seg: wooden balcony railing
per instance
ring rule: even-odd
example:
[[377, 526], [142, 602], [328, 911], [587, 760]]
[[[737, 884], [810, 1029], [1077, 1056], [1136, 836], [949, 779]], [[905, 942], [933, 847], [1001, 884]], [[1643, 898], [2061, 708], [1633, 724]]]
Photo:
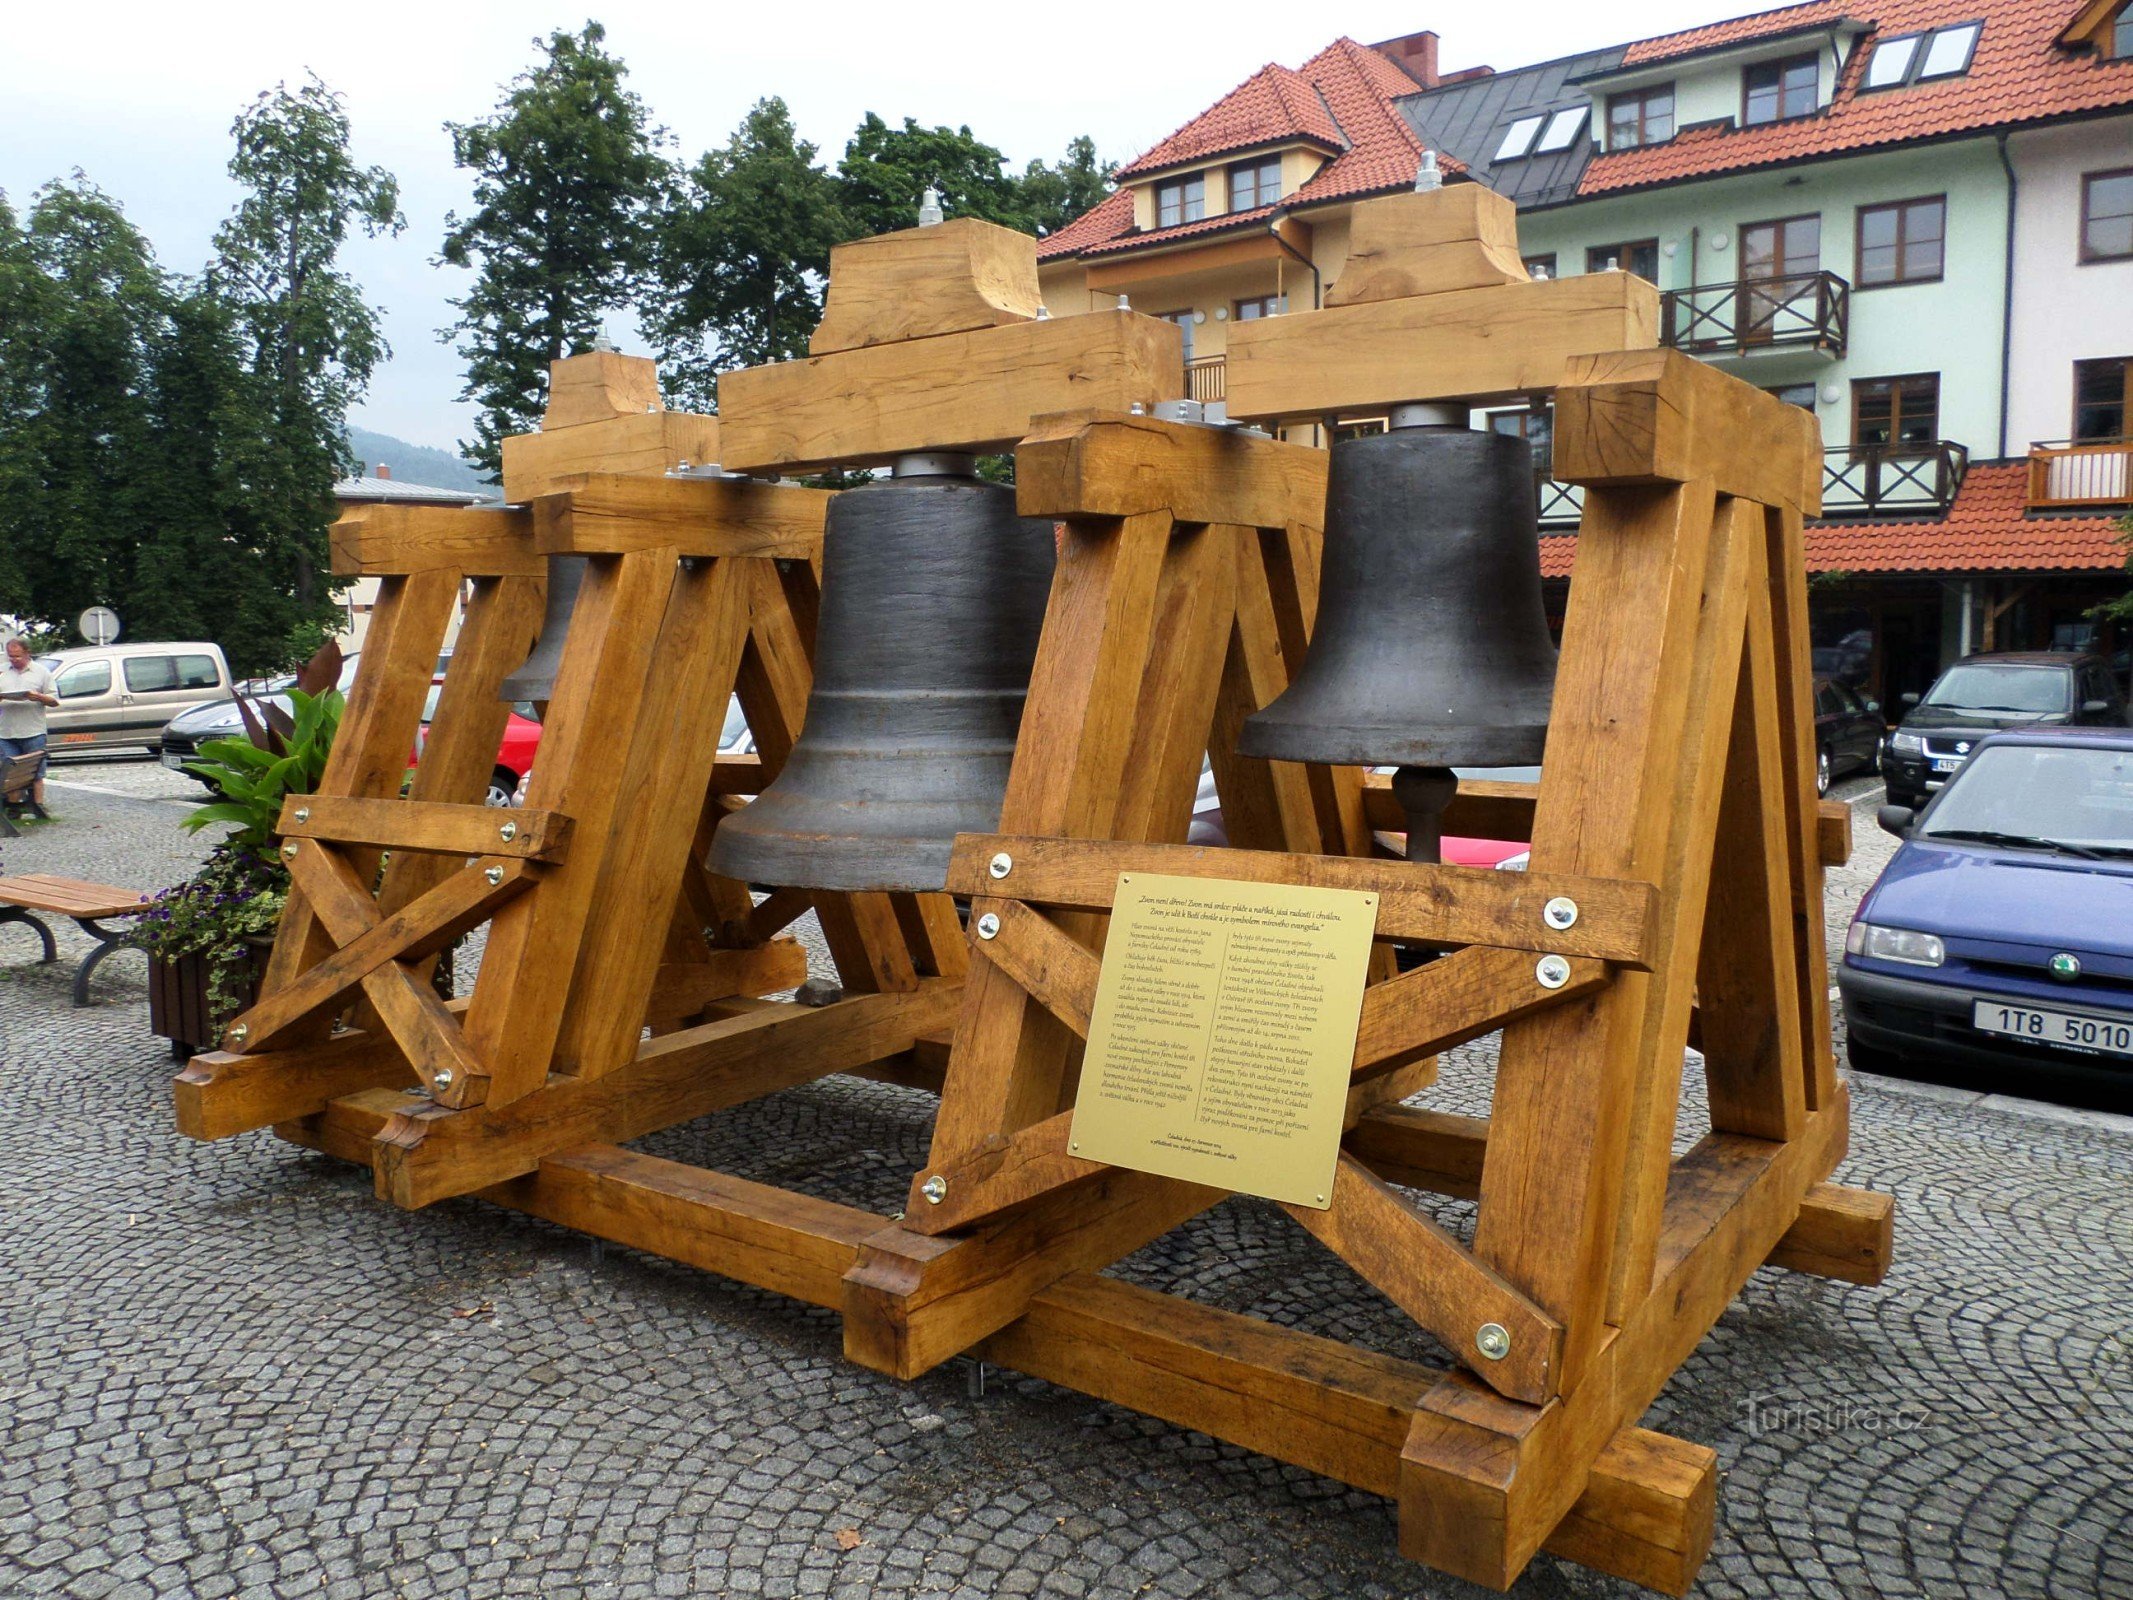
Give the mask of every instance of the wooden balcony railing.
[[1809, 348], [1840, 358], [1847, 346], [1850, 285], [1844, 278], [1827, 271], [1671, 290], [1661, 296], [1661, 343], [1700, 356], [1736, 355], [1767, 348]]
[[1193, 360], [1185, 362], [1186, 399], [1204, 403], [1224, 400], [1226, 395], [1225, 372], [1225, 361], [1222, 356]]
[[1828, 519], [1886, 516], [1945, 517], [1967, 470], [1968, 452], [1964, 445], [1945, 440], [1928, 443], [1882, 446], [1842, 446], [1825, 450], [1822, 517]]
[[2026, 503], [2030, 509], [2126, 506], [2133, 503], [2133, 437], [2095, 441], [2052, 441], [2031, 445]]

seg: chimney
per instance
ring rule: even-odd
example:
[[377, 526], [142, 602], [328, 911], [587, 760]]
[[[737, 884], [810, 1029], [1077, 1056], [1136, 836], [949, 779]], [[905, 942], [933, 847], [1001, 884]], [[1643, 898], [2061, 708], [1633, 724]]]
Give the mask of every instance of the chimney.
[[1439, 36], [1433, 31], [1425, 30], [1374, 44], [1371, 48], [1401, 67], [1425, 90], [1439, 86], [1438, 54]]
[[378, 480], [390, 480], [392, 475], [389, 465], [380, 462], [375, 468], [375, 475]]

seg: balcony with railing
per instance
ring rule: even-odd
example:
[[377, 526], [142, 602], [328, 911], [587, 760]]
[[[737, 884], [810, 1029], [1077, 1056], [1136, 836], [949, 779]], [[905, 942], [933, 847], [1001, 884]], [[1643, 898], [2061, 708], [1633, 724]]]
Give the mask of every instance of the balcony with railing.
[[1876, 517], [1938, 518], [1947, 515], [1969, 464], [1966, 446], [1943, 440], [1895, 445], [1838, 446], [1824, 451], [1822, 518], [1829, 519]]
[[[1968, 466], [1967, 448], [1950, 440], [1896, 447], [1837, 447], [1824, 451], [1822, 519], [1842, 521], [1874, 517], [1938, 518], [1947, 515]], [[1538, 521], [1542, 530], [1561, 531], [1577, 527], [1583, 505], [1583, 489], [1542, 476], [1537, 479]]]
[[2089, 509], [2106, 510], [2133, 505], [2133, 437], [2106, 440], [2050, 441], [2031, 445], [2026, 502], [2029, 509]]
[[1661, 343], [1707, 360], [1749, 355], [1767, 351], [1808, 351], [1833, 359], [1844, 355], [1848, 336], [1849, 282], [1834, 273], [1822, 271], [1666, 291], [1661, 298]]
[[1225, 373], [1225, 360], [1222, 356], [1197, 359], [1185, 362], [1185, 399], [1203, 403], [1223, 401], [1226, 396]]

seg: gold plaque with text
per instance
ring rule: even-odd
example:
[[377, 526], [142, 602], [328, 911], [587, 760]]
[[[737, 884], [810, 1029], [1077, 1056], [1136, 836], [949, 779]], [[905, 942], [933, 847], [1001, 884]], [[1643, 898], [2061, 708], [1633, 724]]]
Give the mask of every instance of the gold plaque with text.
[[1327, 1206], [1338, 1153], [1376, 911], [1376, 896], [1361, 892], [1132, 873], [1121, 875], [1101, 971], [1070, 1135], [1070, 1149], [1082, 1158], [1314, 1208]]

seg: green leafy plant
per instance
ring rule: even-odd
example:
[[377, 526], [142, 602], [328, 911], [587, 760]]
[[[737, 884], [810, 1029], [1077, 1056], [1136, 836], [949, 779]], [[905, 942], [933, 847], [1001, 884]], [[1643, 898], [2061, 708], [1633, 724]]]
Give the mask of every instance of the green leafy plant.
[[241, 850], [266, 851], [274, 836], [286, 796], [314, 791], [324, 769], [344, 708], [344, 698], [336, 686], [343, 658], [337, 644], [329, 640], [307, 663], [288, 692], [289, 710], [267, 700], [254, 705], [241, 695], [235, 697], [247, 736], [209, 740], [200, 747], [200, 759], [185, 766], [218, 794], [218, 799], [195, 810], [181, 825], [194, 832], [219, 823], [231, 826], [223, 844]]
[[197, 954], [206, 962], [210, 1024], [216, 1032], [249, 1001], [253, 944], [272, 937], [285, 904], [289, 877], [277, 859], [227, 842], [215, 848], [201, 868], [185, 882], [143, 898], [143, 910], [126, 936], [126, 942], [168, 965]]

